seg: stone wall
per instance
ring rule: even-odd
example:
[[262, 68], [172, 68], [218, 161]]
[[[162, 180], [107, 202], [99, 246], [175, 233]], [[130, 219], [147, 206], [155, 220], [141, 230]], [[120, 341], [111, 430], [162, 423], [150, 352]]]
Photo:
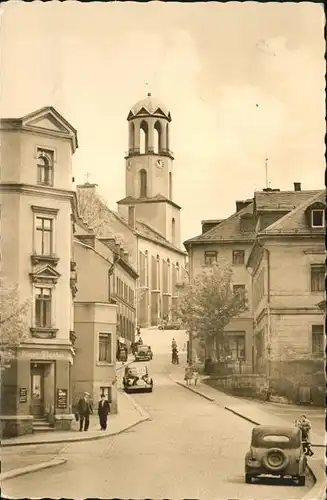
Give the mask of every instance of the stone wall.
[[302, 388], [306, 388], [310, 395], [310, 402], [315, 405], [320, 406], [324, 406], [325, 400], [325, 371], [323, 359], [305, 359], [301, 360], [292, 360], [277, 362], [272, 362], [271, 367], [271, 385], [273, 390], [276, 394], [285, 398], [291, 403], [301, 403], [301, 392]]
[[245, 375], [245, 374], [238, 375], [234, 375], [216, 376], [212, 376], [204, 382], [212, 387], [226, 392], [236, 396], [249, 397], [264, 399], [267, 386], [267, 381], [266, 377], [254, 374]]
[[32, 434], [33, 430], [33, 416], [10, 417], [0, 416], [0, 438], [10, 438], [24, 435], [28, 434]]

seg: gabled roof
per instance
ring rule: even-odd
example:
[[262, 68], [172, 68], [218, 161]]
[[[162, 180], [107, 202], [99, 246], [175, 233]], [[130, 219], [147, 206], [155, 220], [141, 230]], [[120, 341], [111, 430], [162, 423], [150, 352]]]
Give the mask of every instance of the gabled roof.
[[241, 218], [247, 215], [251, 216], [253, 212], [253, 202], [240, 211], [233, 214], [222, 222], [205, 233], [190, 239], [183, 243], [186, 247], [191, 243], [202, 243], [215, 242], [232, 241], [253, 240], [255, 236], [255, 232], [243, 232], [241, 229]]
[[292, 210], [303, 203], [309, 199], [313, 196], [321, 192], [322, 191], [316, 190], [307, 190], [305, 191], [270, 191], [266, 192], [262, 191], [254, 193], [254, 202], [256, 211], [274, 210]]
[[[301, 200], [303, 202], [291, 211], [269, 226], [264, 230], [259, 233], [262, 234], [279, 234], [292, 233], [296, 234], [307, 233], [310, 231], [317, 232], [317, 229], [313, 229], [308, 226], [306, 219], [306, 211], [313, 203], [320, 202], [325, 205], [326, 198], [326, 194], [325, 190], [323, 190], [314, 192], [317, 194], [312, 195], [305, 201]], [[324, 232], [324, 227], [320, 229]], [[312, 193], [311, 191], [308, 193]]]
[[1, 128], [19, 129], [30, 130], [34, 130], [39, 133], [45, 133], [61, 137], [66, 137], [71, 140], [73, 152], [75, 152], [78, 147], [77, 131], [56, 109], [51, 106], [46, 106], [17, 119], [13, 118], [7, 118], [1, 119]]

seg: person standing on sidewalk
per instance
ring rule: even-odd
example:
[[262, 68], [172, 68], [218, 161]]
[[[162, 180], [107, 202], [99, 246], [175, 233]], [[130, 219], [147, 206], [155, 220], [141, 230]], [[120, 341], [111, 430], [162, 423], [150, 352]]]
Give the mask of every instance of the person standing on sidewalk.
[[108, 415], [110, 412], [110, 405], [108, 400], [106, 399], [104, 394], [101, 394], [101, 398], [98, 404], [98, 413], [100, 425], [101, 430], [105, 431], [107, 427], [107, 421]]
[[84, 392], [84, 397], [79, 400], [78, 405], [78, 411], [80, 418], [80, 427], [79, 431], [83, 431], [83, 423], [84, 425], [84, 431], [87, 431], [89, 427], [89, 422], [90, 414], [94, 413], [93, 412], [93, 409], [91, 403], [89, 399], [90, 394], [88, 392]]

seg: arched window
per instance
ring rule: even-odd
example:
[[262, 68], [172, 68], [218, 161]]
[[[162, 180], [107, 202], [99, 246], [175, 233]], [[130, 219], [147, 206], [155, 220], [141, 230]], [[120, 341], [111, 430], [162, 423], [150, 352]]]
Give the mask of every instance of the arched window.
[[167, 122], [166, 127], [166, 149], [169, 150], [169, 125]]
[[133, 122], [130, 122], [130, 127], [129, 134], [130, 132], [129, 141], [129, 148], [133, 153], [135, 146], [135, 127]]
[[147, 197], [147, 174], [146, 170], [142, 169], [139, 173], [140, 193], [140, 197], [142, 198]]
[[169, 172], [169, 195], [168, 193], [169, 200], [172, 200], [172, 174], [173, 173]]
[[162, 132], [161, 125], [159, 121], [156, 121], [155, 125], [154, 126], [154, 153], [159, 153], [162, 149], [162, 143], [161, 145], [162, 139]]
[[140, 153], [143, 154], [147, 153], [148, 151], [148, 140], [149, 136], [148, 131], [148, 127], [147, 122], [143, 121], [142, 121], [140, 125]]
[[37, 184], [46, 185], [53, 185], [53, 154], [50, 150], [49, 152], [44, 151], [40, 151], [38, 155], [37, 166]]
[[175, 218], [172, 218], [172, 228], [171, 226], [172, 234], [172, 243], [175, 244], [175, 240], [176, 234], [175, 235], [176, 229], [176, 227]]

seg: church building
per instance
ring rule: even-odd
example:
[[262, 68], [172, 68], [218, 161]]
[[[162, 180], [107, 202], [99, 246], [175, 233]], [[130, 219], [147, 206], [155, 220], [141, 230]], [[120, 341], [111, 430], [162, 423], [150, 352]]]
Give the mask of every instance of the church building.
[[[112, 237], [118, 235], [122, 236], [124, 245], [128, 250], [128, 258], [137, 271], [139, 277], [136, 297], [137, 321], [143, 327], [159, 324], [163, 318], [169, 319], [171, 308], [178, 295], [178, 284], [185, 280], [186, 252], [181, 249], [180, 234], [180, 214], [181, 208], [173, 199], [174, 158], [170, 146], [170, 132], [171, 114], [163, 104], [149, 94], [146, 98], [135, 104], [128, 113], [128, 136], [129, 148], [126, 156], [125, 179], [126, 184], [125, 197], [117, 202], [118, 213], [103, 206], [103, 202], [96, 196], [94, 184], [87, 183], [77, 187], [80, 212], [83, 218], [99, 237]], [[124, 337], [124, 331], [119, 334]]]

